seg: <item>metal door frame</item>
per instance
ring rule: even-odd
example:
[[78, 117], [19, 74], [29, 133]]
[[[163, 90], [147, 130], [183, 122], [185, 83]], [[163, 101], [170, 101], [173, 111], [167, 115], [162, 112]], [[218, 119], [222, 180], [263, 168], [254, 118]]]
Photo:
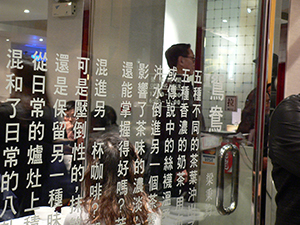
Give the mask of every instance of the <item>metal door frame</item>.
[[253, 167], [253, 175], [252, 188], [253, 192], [252, 207], [252, 224], [256, 225], [261, 224], [262, 220], [262, 215], [261, 200], [260, 196], [262, 185], [263, 158], [264, 138], [265, 126], [264, 128], [265, 120], [266, 90], [268, 79], [268, 70], [273, 68], [268, 68], [268, 62], [272, 62], [273, 48], [272, 43], [273, 45], [274, 33], [274, 29], [272, 29], [274, 25], [275, 14], [274, 5], [276, 6], [276, 0], [260, 0], [260, 8], [258, 21], [260, 21], [259, 33], [258, 37], [258, 49], [257, 54], [258, 58], [256, 66], [257, 76], [256, 112], [255, 123], [255, 133]]

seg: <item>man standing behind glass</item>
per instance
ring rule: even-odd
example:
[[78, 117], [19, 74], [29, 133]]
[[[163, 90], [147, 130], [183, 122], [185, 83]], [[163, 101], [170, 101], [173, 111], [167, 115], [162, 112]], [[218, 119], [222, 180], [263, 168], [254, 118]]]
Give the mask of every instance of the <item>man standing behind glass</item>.
[[[195, 59], [190, 44], [179, 43], [171, 46], [165, 53], [166, 58], [170, 69], [170, 71], [162, 87], [160, 100], [162, 108], [161, 116], [156, 119], [160, 122], [160, 135], [154, 138], [159, 141], [159, 153], [153, 156], [153, 160], [158, 166], [152, 169], [151, 175], [158, 174], [161, 185], [159, 189], [158, 193], [164, 197], [171, 194], [172, 197], [183, 197], [189, 201], [194, 201], [194, 196], [196, 180], [194, 179], [197, 175], [198, 155], [196, 144], [192, 144], [196, 137], [193, 127], [198, 123], [198, 130], [200, 130], [200, 122], [196, 117], [193, 110], [193, 87], [191, 83], [188, 79], [190, 75], [193, 75], [195, 67]], [[193, 158], [193, 163], [190, 162]]]
[[193, 75], [195, 68], [195, 57], [193, 52], [190, 47], [192, 46], [189, 44], [179, 43], [181, 44], [176, 44], [171, 46], [165, 53], [165, 54], [169, 68], [172, 69], [176, 68], [177, 70], [177, 74], [182, 76], [184, 74]]

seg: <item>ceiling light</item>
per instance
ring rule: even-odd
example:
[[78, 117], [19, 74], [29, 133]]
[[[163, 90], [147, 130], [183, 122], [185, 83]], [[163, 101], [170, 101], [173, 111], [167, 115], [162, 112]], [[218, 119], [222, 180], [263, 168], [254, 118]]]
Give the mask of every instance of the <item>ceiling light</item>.
[[43, 40], [43, 38], [40, 38], [39, 41], [42, 42]]
[[249, 15], [252, 11], [252, 9], [251, 8], [247, 8], [247, 13], [249, 13]]
[[30, 13], [30, 10], [26, 9], [25, 8], [24, 13]]
[[9, 42], [11, 40], [7, 38], [6, 41]]
[[229, 22], [225, 19], [223, 19], [222, 22], [226, 23]]

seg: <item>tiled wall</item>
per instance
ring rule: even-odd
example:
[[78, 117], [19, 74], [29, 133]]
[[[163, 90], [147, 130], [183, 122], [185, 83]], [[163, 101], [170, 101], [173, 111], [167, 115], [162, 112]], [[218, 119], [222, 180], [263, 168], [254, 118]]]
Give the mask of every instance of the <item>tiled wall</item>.
[[[243, 109], [246, 97], [254, 87], [254, 80], [255, 64], [253, 61], [255, 58], [256, 31], [257, 7], [257, 1], [243, 0], [208, 0], [207, 11], [207, 16], [205, 46], [204, 81], [203, 104], [203, 111], [207, 129], [211, 124], [209, 116], [209, 111], [211, 107], [217, 105], [223, 108], [223, 125], [222, 130], [226, 130], [226, 124], [231, 124], [232, 118], [232, 112], [228, 111], [224, 111], [225, 105], [225, 101], [209, 100], [212, 93], [211, 76], [214, 74], [224, 75], [225, 81], [223, 84], [224, 95], [233, 95], [238, 97], [238, 108]], [[247, 13], [247, 8], [251, 8], [251, 13]]]

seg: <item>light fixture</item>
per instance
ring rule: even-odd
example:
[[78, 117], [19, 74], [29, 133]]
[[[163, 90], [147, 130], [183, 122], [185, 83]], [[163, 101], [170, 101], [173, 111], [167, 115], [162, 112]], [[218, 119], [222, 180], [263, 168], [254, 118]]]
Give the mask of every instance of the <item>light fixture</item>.
[[25, 9], [24, 12], [25, 13], [30, 13], [30, 10], [29, 9]]
[[39, 38], [39, 41], [42, 42], [43, 40], [43, 38]]
[[253, 13], [251, 12], [257, 9], [255, 6], [254, 8], [247, 7], [247, 9], [246, 9], [248, 14]]
[[227, 23], [228, 21], [225, 19], [222, 20], [223, 23]]
[[8, 42], [11, 40], [8, 38], [5, 40]]

